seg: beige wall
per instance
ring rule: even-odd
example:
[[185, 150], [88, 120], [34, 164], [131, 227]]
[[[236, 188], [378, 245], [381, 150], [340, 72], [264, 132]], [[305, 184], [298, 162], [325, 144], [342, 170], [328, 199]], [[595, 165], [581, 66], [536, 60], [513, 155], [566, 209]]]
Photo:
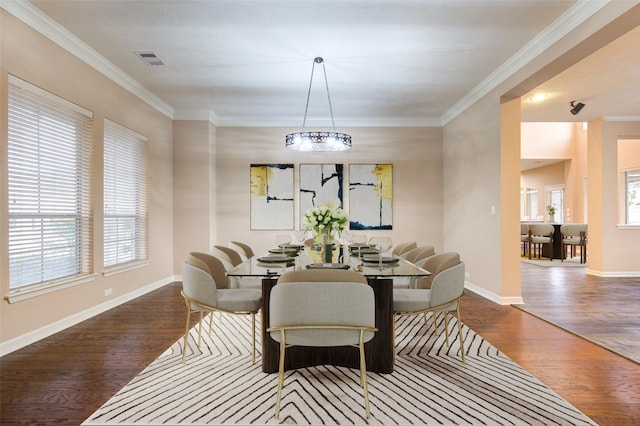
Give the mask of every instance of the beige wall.
[[[365, 163], [393, 163], [393, 231], [366, 231], [367, 236], [389, 235], [395, 243], [410, 240], [432, 245], [440, 252], [443, 247], [442, 224], [442, 128], [340, 128], [353, 137], [353, 148], [344, 152], [321, 152], [307, 153], [288, 150], [284, 145], [284, 135], [299, 129], [283, 128], [247, 128], [221, 127], [217, 129], [216, 144], [217, 149], [215, 166], [217, 186], [217, 210], [214, 217], [217, 239], [211, 242], [225, 245], [232, 240], [245, 241], [258, 253], [272, 246], [279, 231], [250, 231], [249, 167], [251, 163], [294, 163], [294, 192], [298, 192], [299, 164], [341, 163], [345, 165], [345, 182], [348, 182], [348, 164]], [[296, 195], [294, 213], [296, 229], [299, 223], [299, 209]], [[344, 202], [347, 213], [349, 208], [348, 188], [344, 187]]]
[[[466, 265], [467, 280], [483, 291], [484, 295], [496, 301], [502, 301], [501, 257], [502, 247], [500, 225], [501, 216], [500, 167], [500, 104], [498, 96], [486, 96], [444, 127], [444, 162], [443, 166], [444, 174], [443, 206], [444, 212], [443, 233], [445, 240], [445, 250], [459, 252]], [[519, 156], [515, 162], [519, 166]], [[496, 214], [491, 214], [494, 207]]]
[[618, 170], [620, 171], [628, 169], [634, 169], [640, 167], [640, 139], [626, 137], [618, 140]]
[[[130, 297], [148, 287], [167, 283], [173, 274], [172, 263], [173, 190], [172, 185], [172, 123], [170, 119], [4, 11], [0, 9], [1, 29], [0, 67], [1, 117], [2, 126], [1, 141], [2, 163], [0, 179], [2, 216], [0, 228], [1, 265], [0, 337], [4, 350], [7, 343], [20, 336], [35, 340], [45, 334], [57, 331], [72, 322], [120, 303], [122, 298]], [[8, 233], [6, 216], [7, 182], [6, 170], [7, 124], [7, 80], [10, 73], [94, 112], [94, 195], [93, 204], [95, 224], [94, 236], [95, 281], [10, 304], [4, 298], [9, 294], [7, 245]], [[149, 205], [150, 265], [106, 278], [102, 274], [102, 145], [104, 118], [108, 118], [148, 137], [150, 145], [150, 194]], [[105, 297], [105, 289], [112, 289], [112, 296]]]
[[619, 207], [618, 198], [620, 194], [618, 183], [618, 139], [636, 139], [640, 132], [640, 122], [629, 122], [605, 121], [600, 119], [589, 122], [588, 137], [588, 169], [589, 263], [589, 273], [604, 276], [640, 276], [640, 229], [619, 227]]
[[215, 145], [212, 140], [212, 125], [207, 121], [174, 121], [173, 127], [174, 151], [174, 226], [173, 266], [175, 271], [180, 274], [182, 262], [190, 251], [209, 252], [211, 245], [211, 234], [216, 225], [212, 220], [215, 214], [215, 190], [212, 178], [215, 174], [215, 167], [211, 167], [215, 159]]
[[521, 159], [569, 159], [573, 157], [575, 138], [574, 130], [575, 126], [574, 123], [559, 122], [557, 123], [535, 123], [525, 122], [521, 124]]
[[583, 123], [575, 123], [575, 154], [570, 164], [571, 170], [569, 176], [568, 185], [573, 178], [572, 188], [573, 187], [571, 198], [571, 210], [566, 218], [566, 222], [583, 223], [588, 223], [588, 218], [586, 205], [587, 201], [587, 152], [588, 148], [587, 137], [587, 129], [583, 128]]

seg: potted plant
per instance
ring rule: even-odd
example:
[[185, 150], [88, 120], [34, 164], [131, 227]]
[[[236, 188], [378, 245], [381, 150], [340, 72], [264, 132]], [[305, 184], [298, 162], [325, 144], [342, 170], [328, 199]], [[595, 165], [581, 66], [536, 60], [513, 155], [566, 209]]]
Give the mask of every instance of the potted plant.
[[555, 222], [555, 218], [556, 208], [553, 204], [547, 206], [547, 211], [549, 215], [549, 221], [551, 222]]

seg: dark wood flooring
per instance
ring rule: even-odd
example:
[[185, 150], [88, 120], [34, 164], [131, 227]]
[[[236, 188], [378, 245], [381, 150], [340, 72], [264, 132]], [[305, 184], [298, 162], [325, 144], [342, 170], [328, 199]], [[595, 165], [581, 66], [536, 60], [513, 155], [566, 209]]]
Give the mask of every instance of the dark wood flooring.
[[640, 364], [640, 316], [637, 311], [640, 300], [640, 278], [627, 278], [599, 277], [586, 274], [586, 267], [579, 268], [543, 267], [522, 263], [522, 294], [525, 304], [518, 307], [610, 349]]
[[[182, 335], [184, 324], [184, 304], [180, 296], [181, 283], [173, 283], [36, 343], [0, 358], [0, 424], [78, 425]], [[462, 305], [462, 318], [465, 323], [599, 424], [604, 425], [640, 425], [640, 368], [632, 362], [511, 306], [500, 306], [469, 292]]]

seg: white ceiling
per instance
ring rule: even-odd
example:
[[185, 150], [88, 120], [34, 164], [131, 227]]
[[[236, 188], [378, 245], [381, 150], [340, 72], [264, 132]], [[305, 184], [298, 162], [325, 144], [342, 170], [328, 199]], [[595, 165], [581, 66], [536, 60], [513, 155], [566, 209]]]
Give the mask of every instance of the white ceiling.
[[[209, 117], [217, 125], [268, 125], [301, 126], [314, 56], [324, 57], [336, 126], [412, 126], [445, 124], [485, 90], [490, 90], [516, 70], [510, 64], [527, 62], [554, 40], [552, 35], [573, 29], [598, 10], [597, 2], [566, 0], [412, 0], [291, 0], [287, 1], [263, 0], [197, 1], [31, 0], [32, 4], [162, 100], [177, 118]], [[640, 53], [640, 31], [636, 31], [620, 46], [625, 54], [614, 59], [622, 65], [615, 68], [608, 57], [595, 58], [561, 74], [540, 86], [551, 95], [538, 106], [523, 101], [523, 121], [568, 121], [604, 115], [639, 115], [640, 83], [630, 89], [621, 83], [638, 80]], [[316, 68], [307, 125], [330, 125], [328, 104], [321, 69]], [[153, 52], [165, 62], [165, 67], [149, 67], [134, 52]], [[576, 118], [568, 113], [568, 101], [574, 98], [588, 105]], [[603, 113], [596, 105], [604, 101], [612, 108]]]

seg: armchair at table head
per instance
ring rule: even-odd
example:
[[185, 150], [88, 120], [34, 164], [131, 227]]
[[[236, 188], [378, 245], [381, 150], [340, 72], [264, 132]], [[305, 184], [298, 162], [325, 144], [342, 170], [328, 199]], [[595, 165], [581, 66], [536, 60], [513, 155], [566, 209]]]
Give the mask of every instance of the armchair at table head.
[[348, 282], [367, 283], [366, 277], [360, 273], [354, 271], [337, 269], [301, 269], [286, 272], [279, 277], [278, 284], [282, 283], [295, 282]]
[[360, 350], [360, 384], [364, 392], [366, 417], [369, 418], [369, 404], [364, 347], [364, 343], [370, 341], [377, 330], [375, 326], [375, 303], [373, 290], [362, 275], [353, 271], [337, 270], [298, 270], [283, 274], [271, 291], [269, 317], [271, 326], [267, 330], [271, 337], [280, 343], [280, 357], [275, 417], [279, 418], [281, 396], [284, 380], [284, 365], [286, 348], [297, 345], [318, 347], [353, 346]]

